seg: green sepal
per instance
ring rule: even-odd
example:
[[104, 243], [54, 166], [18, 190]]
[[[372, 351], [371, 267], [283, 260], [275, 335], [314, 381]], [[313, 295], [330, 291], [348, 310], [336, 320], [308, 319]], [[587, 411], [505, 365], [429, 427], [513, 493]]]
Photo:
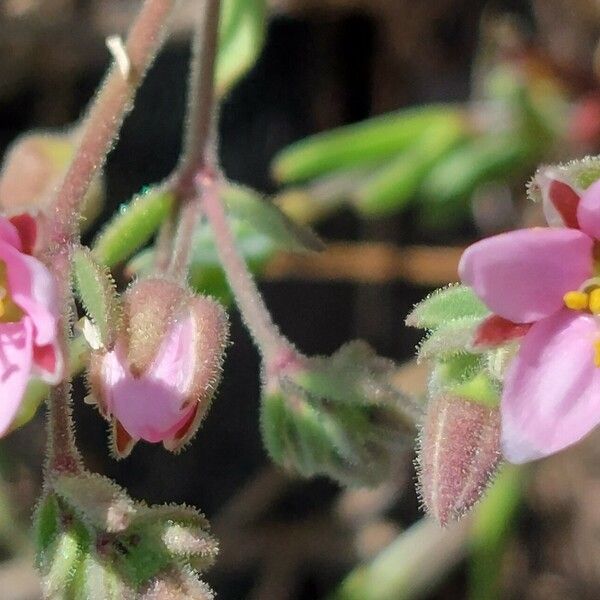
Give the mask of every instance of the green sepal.
[[79, 564], [89, 550], [90, 538], [89, 534], [83, 525], [75, 519], [71, 520], [70, 515], [63, 513], [60, 517], [63, 521], [62, 530], [56, 534], [48, 546], [42, 549], [38, 549], [37, 564], [42, 576], [42, 586], [44, 597], [53, 598], [61, 598], [66, 597], [77, 572]]
[[477, 316], [458, 317], [447, 321], [430, 331], [418, 346], [418, 352], [417, 354], [419, 359], [428, 359], [436, 357], [441, 357], [466, 351], [474, 351], [473, 342], [476, 330], [482, 321], [482, 318]]
[[85, 473], [76, 475], [68, 474], [60, 474], [54, 477], [52, 485], [55, 492], [66, 504], [70, 506], [82, 521], [92, 527], [111, 533], [122, 531], [127, 528], [135, 512], [134, 504], [125, 491], [110, 479], [97, 474]]
[[216, 91], [218, 96], [223, 96], [252, 68], [261, 53], [265, 39], [267, 20], [267, 11], [266, 0], [223, 0], [221, 9], [219, 35], [219, 47], [215, 66]]
[[122, 308], [118, 297], [115, 283], [108, 268], [99, 264], [87, 248], [79, 247], [73, 252], [72, 261], [72, 269], [75, 292], [91, 321], [98, 329], [100, 336], [100, 340], [104, 347], [109, 348], [113, 345], [117, 334], [121, 328], [122, 318]]
[[428, 329], [435, 329], [444, 324], [455, 319], [466, 318], [483, 318], [489, 315], [489, 311], [469, 287], [455, 284], [437, 290], [416, 305], [406, 319], [406, 324], [413, 327]]
[[44, 552], [49, 546], [60, 531], [60, 513], [56, 497], [52, 494], [45, 494], [39, 502], [36, 508], [33, 521], [35, 546], [39, 552]]
[[487, 357], [483, 355], [476, 355], [465, 352], [436, 362], [430, 384], [430, 388], [436, 392], [448, 392], [459, 397], [488, 406], [497, 406], [500, 401], [500, 394], [501, 388], [500, 383], [491, 377], [487, 369]]
[[118, 212], [108, 223], [96, 238], [92, 246], [93, 254], [98, 263], [111, 267], [125, 261], [146, 244], [155, 233], [171, 211], [174, 201], [174, 194], [159, 187], [149, 187], [140, 194], [134, 197], [129, 203], [122, 206]]
[[346, 169], [387, 159], [407, 149], [419, 140], [425, 130], [433, 126], [441, 128], [447, 123], [453, 123], [461, 111], [453, 106], [433, 105], [399, 111], [311, 136], [289, 146], [277, 154], [272, 165], [272, 170], [276, 179], [281, 182], [290, 183], [310, 179], [340, 169]]

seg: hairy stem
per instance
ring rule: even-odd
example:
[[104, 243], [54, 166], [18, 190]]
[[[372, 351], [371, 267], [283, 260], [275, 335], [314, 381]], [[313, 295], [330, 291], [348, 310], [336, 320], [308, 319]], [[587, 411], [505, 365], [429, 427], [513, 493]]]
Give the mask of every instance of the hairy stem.
[[[203, 0], [204, 10], [200, 12], [195, 32], [192, 54], [188, 90], [188, 106], [184, 136], [184, 150], [178, 167], [172, 179], [174, 189], [180, 201], [177, 232], [173, 243], [171, 260], [168, 269], [169, 274], [176, 279], [185, 280], [191, 258], [194, 233], [201, 216], [201, 211], [194, 184], [195, 175], [206, 166], [216, 164], [216, 135], [215, 130], [216, 114], [214, 77], [218, 43], [219, 20], [221, 1], [217, 0]], [[160, 238], [164, 238], [168, 233], [162, 229]]]
[[289, 359], [290, 355], [295, 356], [296, 352], [291, 343], [280, 333], [271, 316], [248, 268], [235, 246], [235, 241], [227, 219], [219, 193], [217, 181], [210, 172], [199, 175], [198, 181], [203, 203], [203, 208], [212, 228], [219, 257], [245, 323], [252, 335], [267, 364]]
[[218, 49], [219, 18], [221, 5], [220, 0], [203, 0], [204, 9], [198, 22], [193, 46], [188, 91], [188, 106], [184, 136], [184, 148], [176, 175], [177, 185], [184, 197], [195, 197], [194, 178], [207, 162], [211, 164], [216, 163], [216, 156], [212, 155], [216, 142], [215, 125], [216, 121], [215, 98], [215, 65]]
[[[50, 472], [67, 472], [76, 473], [82, 470], [82, 461], [75, 442], [72, 411], [71, 385], [68, 377], [56, 387], [51, 388], [47, 404], [48, 408], [47, 431], [47, 460], [46, 469]], [[73, 301], [70, 276], [70, 251], [66, 246], [56, 252], [45, 255], [46, 262], [56, 278], [58, 290], [58, 302], [62, 309], [59, 327], [62, 354], [66, 364], [66, 372], [69, 373], [69, 339], [70, 335]]]
[[131, 28], [124, 48], [128, 65], [123, 65], [116, 61], [104, 81], [83, 122], [77, 152], [56, 194], [52, 214], [53, 225], [51, 233], [53, 242], [62, 245], [77, 238], [81, 203], [93, 177], [103, 165], [125, 117], [132, 107], [132, 99], [162, 42], [168, 20], [177, 0], [145, 0], [138, 16]]

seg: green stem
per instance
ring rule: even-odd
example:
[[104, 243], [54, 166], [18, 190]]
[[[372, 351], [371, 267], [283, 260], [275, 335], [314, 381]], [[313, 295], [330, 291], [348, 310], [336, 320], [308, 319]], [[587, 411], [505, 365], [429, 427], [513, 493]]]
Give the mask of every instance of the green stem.
[[370, 563], [358, 567], [346, 578], [330, 600], [411, 600], [426, 596], [449, 570], [464, 558], [467, 549], [470, 521], [468, 517], [443, 529], [435, 520], [425, 518], [412, 525]]

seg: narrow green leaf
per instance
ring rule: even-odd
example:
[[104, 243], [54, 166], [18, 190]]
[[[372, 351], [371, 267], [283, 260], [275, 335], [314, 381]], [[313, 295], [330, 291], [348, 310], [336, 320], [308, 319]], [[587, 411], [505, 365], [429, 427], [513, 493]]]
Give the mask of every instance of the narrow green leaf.
[[458, 147], [435, 166], [424, 180], [422, 188], [427, 203], [434, 204], [455, 203], [470, 197], [476, 188], [484, 182], [502, 179], [527, 165], [531, 152], [531, 147], [525, 138], [516, 133], [500, 133], [482, 136]]
[[219, 48], [216, 64], [216, 80], [217, 94], [222, 97], [232, 88], [234, 84], [252, 68], [259, 56], [263, 48], [266, 30], [267, 11], [266, 0], [223, 0], [222, 4], [219, 37]]
[[123, 205], [119, 211], [105, 227], [93, 243], [92, 248], [94, 257], [99, 263], [111, 267], [127, 259], [147, 243], [170, 212], [174, 201], [174, 195], [160, 188], [149, 188], [131, 200], [129, 204]]
[[278, 181], [286, 183], [302, 181], [339, 169], [345, 169], [363, 164], [367, 164], [389, 158], [413, 145], [421, 136], [424, 130], [434, 125], [442, 127], [444, 123], [453, 123], [460, 111], [453, 106], [433, 105], [408, 109], [388, 114], [314, 135], [293, 144], [284, 149], [275, 157], [272, 168], [275, 177]]
[[[198, 228], [194, 239], [193, 252], [188, 281], [191, 288], [200, 293], [211, 295], [227, 305], [234, 299], [217, 255], [212, 229], [204, 222]], [[248, 224], [238, 219], [230, 217], [230, 224], [236, 241], [236, 245], [253, 274], [260, 274], [268, 260], [274, 255], [276, 248], [272, 240], [262, 233], [258, 233]], [[153, 266], [154, 253], [151, 248], [143, 251], [132, 259], [127, 266], [127, 272], [129, 276], [143, 276], [151, 273]]]
[[469, 317], [482, 318], [489, 314], [489, 310], [477, 297], [469, 287], [458, 285], [451, 285], [444, 288], [438, 289], [414, 307], [406, 320], [407, 325], [414, 327], [429, 329], [434, 329], [454, 319]]
[[298, 252], [319, 251], [324, 249], [324, 244], [312, 230], [305, 226], [297, 224], [288, 218], [278, 207], [250, 188], [233, 184], [229, 184], [223, 188], [223, 195], [229, 215], [245, 222], [257, 232], [269, 238], [278, 249]]
[[415, 142], [415, 144], [380, 168], [361, 185], [353, 194], [355, 206], [362, 215], [370, 217], [379, 217], [402, 210], [417, 193], [424, 179], [432, 168], [453, 149], [468, 138], [467, 122], [460, 114], [454, 120], [430, 125]]

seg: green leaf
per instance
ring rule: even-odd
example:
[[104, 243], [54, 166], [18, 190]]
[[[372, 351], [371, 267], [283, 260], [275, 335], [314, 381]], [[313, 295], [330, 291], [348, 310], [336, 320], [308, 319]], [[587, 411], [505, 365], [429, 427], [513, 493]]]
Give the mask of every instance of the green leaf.
[[111, 347], [121, 326], [122, 316], [122, 310], [117, 294], [115, 283], [107, 267], [98, 264], [88, 249], [80, 247], [73, 253], [72, 262], [72, 268], [76, 294], [87, 314], [99, 330], [101, 343], [106, 347]]
[[[230, 304], [233, 299], [227, 280], [220, 263], [217, 253], [212, 230], [208, 224], [204, 223], [198, 227], [195, 235], [188, 281], [191, 288], [200, 293], [211, 295], [226, 304]], [[236, 246], [253, 274], [260, 274], [268, 261], [275, 253], [276, 247], [272, 240], [267, 236], [254, 230], [252, 226], [236, 218], [229, 217], [230, 224], [236, 241]], [[148, 249], [139, 254], [130, 261], [127, 266], [127, 273], [131, 276], [143, 276], [151, 273], [153, 266], [154, 250]]]
[[432, 169], [423, 182], [422, 189], [427, 205], [446, 204], [453, 204], [470, 197], [478, 186], [484, 182], [502, 179], [524, 168], [531, 159], [531, 145], [518, 133], [499, 133], [484, 135], [460, 146], [450, 153]]
[[275, 178], [280, 182], [289, 183], [310, 179], [338, 169], [344, 169], [383, 160], [407, 149], [419, 140], [425, 130], [433, 125], [442, 128], [445, 123], [453, 123], [461, 112], [453, 106], [432, 105], [403, 110], [395, 113], [391, 113], [314, 135], [288, 146], [276, 155], [272, 167]]
[[225, 95], [241, 77], [245, 75], [253, 66], [261, 53], [265, 38], [266, 29], [267, 9], [265, 0], [222, 0], [219, 36], [219, 48], [216, 63], [216, 91], [219, 96]]
[[223, 190], [223, 197], [229, 215], [247, 223], [253, 230], [269, 238], [276, 248], [287, 251], [303, 252], [324, 250], [324, 244], [313, 231], [307, 227], [296, 224], [291, 220], [275, 205], [250, 188], [229, 183]]
[[451, 151], [468, 137], [467, 124], [462, 115], [456, 115], [454, 121], [433, 124], [423, 131], [421, 135], [410, 148], [401, 153], [387, 164], [381, 167], [361, 185], [356, 190], [353, 195], [355, 207], [363, 216], [374, 217], [384, 216], [402, 210], [417, 193], [423, 181], [431, 169]]
[[413, 327], [428, 329], [434, 329], [454, 319], [470, 317], [475, 318], [483, 318], [489, 314], [487, 307], [481, 302], [470, 288], [462, 285], [451, 285], [444, 288], [438, 289], [414, 307], [406, 320], [406, 324]]
[[133, 198], [130, 203], [122, 206], [119, 211], [105, 227], [92, 245], [93, 255], [99, 263], [111, 267], [127, 259], [147, 243], [170, 212], [174, 201], [174, 195], [158, 187], [148, 188], [139, 195]]

